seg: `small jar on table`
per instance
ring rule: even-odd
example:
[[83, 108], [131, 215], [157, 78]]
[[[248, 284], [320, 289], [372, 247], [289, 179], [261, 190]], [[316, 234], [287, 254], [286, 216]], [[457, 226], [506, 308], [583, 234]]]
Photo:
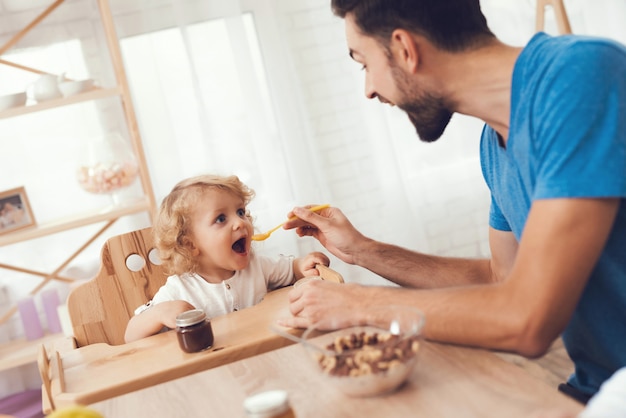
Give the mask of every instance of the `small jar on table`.
[[176, 319], [176, 329], [178, 341], [181, 349], [188, 353], [192, 353], [202, 351], [212, 347], [214, 339], [211, 323], [202, 309], [194, 309], [179, 314]]

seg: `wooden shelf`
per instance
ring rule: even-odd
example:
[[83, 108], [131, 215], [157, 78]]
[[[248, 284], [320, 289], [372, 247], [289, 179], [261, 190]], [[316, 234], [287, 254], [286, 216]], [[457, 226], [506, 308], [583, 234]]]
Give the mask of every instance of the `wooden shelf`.
[[[130, 94], [130, 90], [124, 68], [123, 60], [108, 0], [92, 0], [97, 4], [109, 59], [115, 78], [114, 87], [99, 87], [74, 95], [26, 105], [0, 111], [0, 120], [103, 99], [112, 98], [121, 102], [126, 131], [132, 150], [137, 161], [142, 191], [142, 195], [132, 200], [83, 213], [71, 213], [71, 207], [63, 218], [20, 229], [0, 235], [0, 247], [18, 243], [81, 227], [98, 223], [104, 224], [95, 231], [84, 231], [87, 237], [76, 251], [68, 250], [69, 255], [58, 266], [47, 271], [37, 271], [30, 268], [0, 263], [0, 268], [40, 277], [41, 281], [28, 292], [34, 297], [51, 280], [71, 282], [74, 280], [60, 275], [72, 262], [119, 219], [128, 215], [147, 213], [151, 220], [157, 208], [138, 125]], [[7, 65], [36, 74], [52, 74], [45, 70], [31, 67], [3, 59], [5, 52], [14, 47], [49, 15], [66, 0], [49, 0], [49, 5], [30, 22], [0, 46], [0, 65]], [[23, 342], [23, 347], [18, 343], [0, 344], [0, 369], [36, 361], [38, 342]], [[102, 132], [112, 129], [118, 130], [122, 125], [122, 115], [119, 120], [108, 123], [106, 116], [102, 118]], [[6, 310], [0, 317], [0, 324], [4, 322], [18, 311], [15, 305]], [[42, 43], [46, 42], [45, 37], [41, 37]], [[81, 110], [74, 107], [75, 111]]]
[[29, 105], [7, 109], [0, 112], [0, 119], [18, 116], [25, 114], [61, 107], [83, 102], [118, 96], [122, 95], [119, 87], [105, 89], [99, 88], [71, 96], [46, 101]]
[[0, 236], [0, 246], [8, 245], [41, 237], [60, 232], [100, 222], [119, 218], [124, 216], [152, 210], [148, 198], [144, 197], [138, 199], [95, 211], [82, 213], [32, 227], [18, 230], [14, 232], [8, 233]]

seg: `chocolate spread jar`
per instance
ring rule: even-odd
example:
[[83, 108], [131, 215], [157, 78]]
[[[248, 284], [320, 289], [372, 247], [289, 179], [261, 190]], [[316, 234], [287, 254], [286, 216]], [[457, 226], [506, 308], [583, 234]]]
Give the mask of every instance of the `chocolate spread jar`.
[[176, 318], [176, 330], [179, 343], [182, 350], [188, 353], [198, 352], [209, 348], [213, 345], [214, 339], [213, 333], [210, 320], [206, 319], [206, 314], [201, 309], [194, 309], [179, 314]]

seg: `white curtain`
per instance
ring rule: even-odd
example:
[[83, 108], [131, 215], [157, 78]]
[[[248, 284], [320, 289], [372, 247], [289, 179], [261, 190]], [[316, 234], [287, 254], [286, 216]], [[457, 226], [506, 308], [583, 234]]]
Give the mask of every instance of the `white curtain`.
[[[136, 8], [124, 11], [125, 3], [113, 4], [127, 71], [158, 201], [164, 197], [175, 183], [187, 177], [203, 173], [235, 174], [258, 193], [251, 206], [258, 230], [266, 230], [284, 220], [285, 214], [296, 204], [324, 201], [319, 180], [323, 178], [310, 149], [307, 132], [299, 121], [299, 96], [285, 94], [289, 84], [289, 73], [276, 74], [275, 67], [287, 68], [289, 61], [275, 53], [281, 50], [280, 43], [266, 2], [255, 1], [172, 1], [160, 1], [158, 8], [150, 1], [135, 3]], [[272, 240], [257, 245], [259, 251], [296, 254], [298, 250], [294, 234], [278, 233]], [[262, 33], [264, 42], [271, 37], [274, 43], [270, 46], [260, 44]]]

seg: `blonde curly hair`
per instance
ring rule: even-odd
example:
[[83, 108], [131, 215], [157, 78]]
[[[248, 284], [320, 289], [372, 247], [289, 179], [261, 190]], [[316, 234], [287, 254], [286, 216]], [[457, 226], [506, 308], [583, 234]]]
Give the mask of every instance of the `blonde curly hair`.
[[[161, 260], [168, 274], [179, 274], [196, 271], [197, 263], [191, 252], [191, 213], [202, 195], [208, 190], [218, 189], [229, 192], [243, 200], [244, 206], [248, 205], [255, 195], [254, 191], [241, 182], [237, 176], [201, 175], [184, 180], [175, 185], [171, 192], [163, 200], [153, 226], [154, 239]], [[252, 223], [252, 217], [246, 209], [246, 215]]]

